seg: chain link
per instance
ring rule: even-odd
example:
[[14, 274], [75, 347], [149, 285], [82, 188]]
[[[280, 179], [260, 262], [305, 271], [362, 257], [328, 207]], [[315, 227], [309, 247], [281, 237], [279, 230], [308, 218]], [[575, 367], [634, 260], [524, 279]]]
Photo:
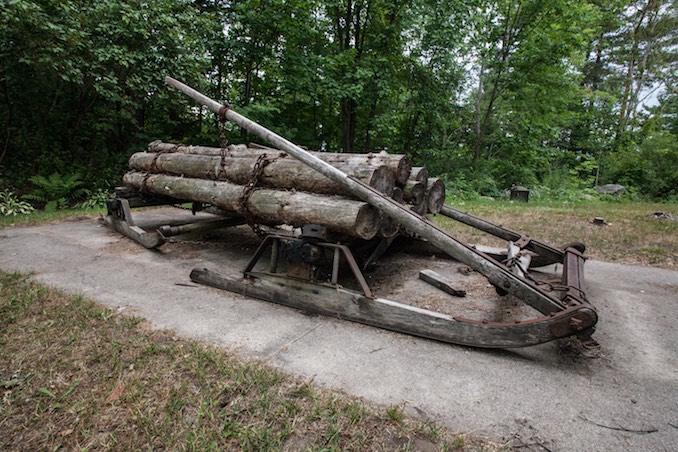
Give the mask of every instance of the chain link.
[[265, 153], [259, 156], [254, 166], [248, 182], [244, 187], [243, 191], [239, 200], [240, 212], [244, 217], [246, 222], [257, 235], [262, 239], [267, 235], [260, 225], [256, 223], [248, 207], [249, 199], [253, 192], [256, 190], [259, 179], [266, 166], [281, 157], [269, 158], [266, 153]]

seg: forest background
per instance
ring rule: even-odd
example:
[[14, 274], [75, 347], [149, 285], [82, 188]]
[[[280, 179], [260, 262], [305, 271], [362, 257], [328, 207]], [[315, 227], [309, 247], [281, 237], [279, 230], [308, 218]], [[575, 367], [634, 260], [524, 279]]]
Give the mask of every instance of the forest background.
[[[225, 1], [211, 0], [0, 0], [0, 191], [5, 197], [22, 195], [34, 202], [67, 202], [104, 196], [126, 171], [128, 157], [155, 140], [211, 145], [219, 144], [216, 117], [162, 84], [166, 74], [178, 78], [213, 98], [232, 104], [240, 112], [307, 148], [333, 151], [406, 153], [441, 178], [456, 196], [499, 196], [509, 185], [518, 184], [555, 199], [584, 193], [603, 183], [622, 183], [632, 197], [678, 201], [678, 95], [676, 88], [678, 45], [676, 2], [663, 0], [410, 0], [406, 1], [316, 0]], [[225, 130], [229, 142], [248, 142], [251, 138], [236, 127]]]

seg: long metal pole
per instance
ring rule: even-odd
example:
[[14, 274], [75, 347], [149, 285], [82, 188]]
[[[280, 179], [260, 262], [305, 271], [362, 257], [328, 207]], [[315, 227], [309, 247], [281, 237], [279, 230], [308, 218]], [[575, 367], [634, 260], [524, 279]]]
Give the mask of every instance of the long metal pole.
[[[477, 251], [456, 240], [433, 223], [363, 183], [350, 177], [330, 164], [323, 161], [291, 142], [236, 112], [231, 108], [226, 108], [224, 117], [228, 120], [252, 133], [311, 167], [343, 187], [357, 197], [379, 209], [402, 224], [407, 229], [415, 233], [455, 259], [486, 276], [491, 283], [507, 292], [517, 296], [542, 313], [547, 314], [563, 310], [565, 306], [562, 302], [527, 281], [517, 278], [509, 270]], [[182, 83], [170, 77], [165, 77], [167, 83], [219, 115], [224, 106]]]

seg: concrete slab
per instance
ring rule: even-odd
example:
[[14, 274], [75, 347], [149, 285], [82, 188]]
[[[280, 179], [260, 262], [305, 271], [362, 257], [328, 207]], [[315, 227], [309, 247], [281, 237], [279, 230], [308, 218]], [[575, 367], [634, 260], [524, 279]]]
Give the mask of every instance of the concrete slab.
[[[172, 329], [181, 335], [211, 342], [263, 361], [319, 383], [384, 405], [403, 404], [412, 414], [433, 419], [455, 431], [467, 432], [512, 444], [543, 444], [551, 450], [675, 450], [678, 443], [678, 288], [678, 272], [589, 261], [586, 266], [587, 294], [599, 310], [601, 320], [595, 338], [603, 345], [599, 359], [575, 359], [555, 343], [512, 351], [488, 351], [433, 342], [343, 321], [316, 316], [194, 284], [187, 277], [193, 267], [205, 267], [233, 274], [242, 268], [257, 244], [246, 227], [234, 229], [227, 241], [192, 246], [191, 242], [165, 245], [160, 251], [149, 251], [112, 232], [92, 218], [34, 227], [0, 229], [0, 268], [6, 271], [32, 272], [37, 280], [70, 292], [86, 295], [112, 308], [146, 317], [155, 327]], [[138, 222], [162, 222], [175, 217], [177, 212], [163, 209], [140, 212]], [[634, 432], [657, 429], [654, 433]]]

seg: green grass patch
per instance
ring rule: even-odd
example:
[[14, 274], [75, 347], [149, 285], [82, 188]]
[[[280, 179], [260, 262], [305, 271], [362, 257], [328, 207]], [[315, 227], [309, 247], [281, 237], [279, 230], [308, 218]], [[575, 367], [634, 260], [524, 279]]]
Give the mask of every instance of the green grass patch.
[[13, 216], [0, 216], [0, 228], [4, 227], [21, 226], [27, 226], [79, 218], [85, 216], [102, 216], [106, 214], [106, 208], [97, 208], [89, 209], [83, 208], [81, 209], [72, 209], [58, 210], [49, 212], [41, 211], [35, 211], [29, 214], [21, 214]]
[[[631, 264], [650, 265], [673, 269], [678, 266], [678, 204], [622, 201], [532, 202], [527, 203], [504, 201], [475, 200], [471, 201], [447, 201], [450, 206], [547, 243], [555, 247], [561, 247], [574, 241], [581, 241], [587, 245], [586, 255], [599, 260]], [[465, 242], [504, 247], [505, 242], [437, 214], [436, 221], [456, 237]], [[603, 218], [606, 224], [602, 226], [593, 225], [593, 219], [597, 217]], [[673, 219], [661, 219], [654, 216], [655, 212], [663, 212]]]
[[373, 407], [358, 399], [326, 390], [257, 362], [245, 361], [227, 351], [177, 337], [170, 331], [151, 331], [141, 319], [118, 314], [79, 296], [70, 296], [33, 282], [25, 275], [0, 273], [0, 426], [0, 450], [90, 450], [105, 449], [128, 450], [162, 449], [219, 450], [422, 450], [498, 450], [499, 446], [466, 436], [462, 444], [458, 436], [431, 422], [421, 423], [407, 416], [401, 406], [386, 408]]

